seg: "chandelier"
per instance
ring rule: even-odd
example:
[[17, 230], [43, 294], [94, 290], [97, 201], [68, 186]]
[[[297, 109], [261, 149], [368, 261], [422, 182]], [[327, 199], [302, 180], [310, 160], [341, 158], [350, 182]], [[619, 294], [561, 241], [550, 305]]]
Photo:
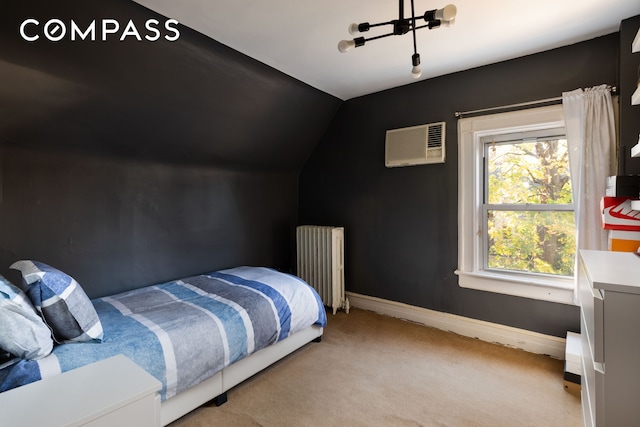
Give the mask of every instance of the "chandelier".
[[[417, 79], [421, 76], [422, 72], [420, 65], [420, 56], [417, 51], [416, 34], [416, 30], [424, 28], [434, 29], [443, 26], [450, 26], [454, 23], [457, 10], [455, 5], [450, 4], [441, 9], [427, 11], [421, 16], [415, 16], [414, 0], [411, 0], [411, 17], [404, 18], [404, 0], [399, 0], [399, 15], [398, 19], [380, 23], [372, 24], [366, 22], [358, 24], [354, 23], [349, 26], [349, 33], [354, 35], [360, 33], [369, 31], [372, 28], [387, 25], [393, 26], [393, 32], [368, 38], [362, 37], [357, 37], [351, 40], [341, 40], [338, 45], [339, 51], [343, 53], [355, 47], [364, 46], [366, 42], [383, 38], [394, 35], [403, 35], [411, 31], [413, 36], [413, 42], [414, 52], [412, 56], [412, 63], [413, 67], [411, 71], [412, 76]], [[426, 23], [422, 25], [417, 25], [419, 19], [423, 19]]]

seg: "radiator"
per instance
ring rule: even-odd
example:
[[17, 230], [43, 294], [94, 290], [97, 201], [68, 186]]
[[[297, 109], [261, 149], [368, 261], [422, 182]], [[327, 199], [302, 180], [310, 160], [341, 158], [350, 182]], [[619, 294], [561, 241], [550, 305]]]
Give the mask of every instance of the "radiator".
[[319, 294], [324, 305], [332, 309], [334, 315], [340, 307], [349, 313], [349, 302], [345, 296], [344, 273], [344, 227], [339, 227], [300, 225], [296, 231], [297, 253], [297, 275], [310, 284]]

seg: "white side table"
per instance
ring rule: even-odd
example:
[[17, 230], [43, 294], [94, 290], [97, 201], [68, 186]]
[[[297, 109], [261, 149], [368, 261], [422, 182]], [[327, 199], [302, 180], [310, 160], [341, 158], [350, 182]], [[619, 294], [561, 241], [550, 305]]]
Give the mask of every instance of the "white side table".
[[60, 426], [125, 427], [160, 427], [160, 397], [158, 393], [162, 386], [160, 382], [122, 354], [68, 372], [23, 386], [0, 394], [1, 424], [8, 426], [41, 426], [56, 427]]

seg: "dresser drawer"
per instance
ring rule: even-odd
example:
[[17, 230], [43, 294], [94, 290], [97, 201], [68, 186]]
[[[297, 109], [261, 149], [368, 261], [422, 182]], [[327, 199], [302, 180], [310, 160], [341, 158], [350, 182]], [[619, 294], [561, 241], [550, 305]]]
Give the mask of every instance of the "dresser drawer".
[[581, 395], [583, 418], [583, 427], [595, 427], [595, 372], [593, 363], [592, 352], [587, 338], [586, 325], [584, 317], [584, 313], [582, 313], [581, 320], [581, 360], [582, 364], [581, 381]]
[[593, 288], [588, 277], [582, 261], [581, 261], [578, 279], [579, 293], [582, 315], [584, 318], [584, 324], [591, 354], [594, 362], [601, 364], [605, 362], [604, 345], [604, 295], [603, 291]]
[[584, 317], [581, 317], [581, 324], [582, 368], [581, 385], [581, 393], [583, 420], [583, 426], [587, 427], [604, 426], [604, 407], [605, 403], [603, 389], [604, 391], [605, 375], [602, 365], [594, 362], [592, 355], [591, 348], [586, 335], [586, 325]]

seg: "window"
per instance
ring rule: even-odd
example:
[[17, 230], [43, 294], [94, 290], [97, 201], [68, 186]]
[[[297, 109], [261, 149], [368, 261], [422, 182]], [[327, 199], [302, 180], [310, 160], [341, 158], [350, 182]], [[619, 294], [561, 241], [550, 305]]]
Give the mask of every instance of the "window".
[[484, 185], [482, 211], [483, 249], [480, 253], [485, 270], [553, 275], [572, 277], [575, 258], [575, 225], [569, 169], [568, 147], [563, 128], [525, 132], [515, 134], [482, 136], [483, 154], [483, 175]]
[[459, 120], [459, 264], [457, 272], [460, 286], [471, 288], [569, 304], [573, 303], [575, 252], [575, 228], [567, 144], [565, 136], [562, 105], [463, 119]]

